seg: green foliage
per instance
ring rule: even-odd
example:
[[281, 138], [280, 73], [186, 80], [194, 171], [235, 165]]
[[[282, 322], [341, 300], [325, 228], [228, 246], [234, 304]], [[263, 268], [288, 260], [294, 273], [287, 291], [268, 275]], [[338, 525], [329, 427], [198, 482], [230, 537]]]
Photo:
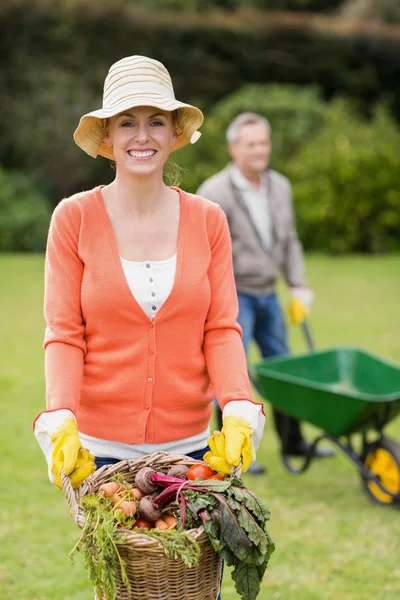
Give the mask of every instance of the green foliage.
[[[277, 15], [272, 17], [256, 10], [237, 12], [225, 15], [202, 13], [204, 6], [230, 9], [233, 5], [250, 6], [249, 2], [189, 0], [179, 14], [156, 10], [155, 5], [146, 12], [137, 2], [122, 0], [89, 2], [85, 0], [16, 0], [0, 6], [0, 40], [4, 59], [0, 75], [0, 123], [2, 134], [0, 161], [7, 169], [36, 171], [51, 187], [53, 204], [69, 194], [112, 180], [113, 173], [105, 159], [88, 157], [75, 145], [72, 136], [81, 115], [101, 106], [102, 87], [106, 73], [114, 61], [131, 54], [143, 54], [161, 60], [170, 71], [177, 97], [183, 101], [197, 104], [209, 113], [213, 104], [249, 84], [277, 83], [303, 85], [317, 81], [325, 98], [341, 93], [360, 98], [365, 110], [385, 94], [391, 94], [392, 107], [399, 117], [400, 80], [397, 75], [400, 39], [383, 31], [367, 34], [356, 29], [349, 34], [336, 27], [319, 29], [310, 17], [309, 27], [306, 14], [300, 22]], [[205, 174], [203, 167], [196, 164], [195, 169], [199, 171], [189, 186], [193, 189]], [[292, 1], [293, 8], [304, 6], [305, 0]], [[166, 7], [178, 6], [179, 0], [167, 0]], [[274, 8], [279, 2], [271, 0], [265, 8]], [[177, 161], [182, 154], [184, 162], [186, 150], [177, 152]], [[290, 7], [289, 0], [278, 8]], [[222, 159], [215, 162], [215, 168], [222, 163]]]
[[299, 11], [332, 12], [336, 11], [340, 7], [344, 0], [252, 0], [253, 5], [260, 9], [292, 11], [295, 12]]
[[280, 86], [272, 84], [247, 86], [216, 104], [205, 120], [202, 137], [194, 146], [186, 148], [182, 163], [186, 168], [182, 180], [183, 187], [194, 192], [202, 182], [224, 167], [229, 160], [225, 138], [225, 131], [230, 121], [241, 111], [254, 111], [266, 117], [272, 125], [272, 148], [271, 167], [287, 175], [292, 183], [300, 237], [306, 248], [338, 252], [380, 252], [400, 248], [400, 195], [398, 183], [400, 163], [400, 130], [386, 108], [378, 106], [370, 120], [362, 118], [351, 102], [338, 99], [330, 103], [324, 101], [317, 87]]
[[178, 531], [174, 529], [161, 531], [156, 528], [146, 531], [146, 535], [153, 537], [158, 540], [164, 551], [165, 555], [174, 560], [182, 560], [189, 568], [193, 568], [197, 565], [200, 558], [201, 552], [200, 546], [193, 536], [186, 531]]
[[400, 195], [399, 184], [400, 162], [400, 132], [383, 106], [377, 108], [371, 121], [367, 122], [357, 117], [345, 102], [335, 101], [327, 112], [325, 127], [296, 155], [288, 166], [288, 173], [294, 187], [300, 236], [307, 248], [328, 250], [334, 252], [380, 252], [400, 248]]
[[183, 188], [193, 191], [206, 179], [225, 166], [229, 158], [226, 146], [225, 133], [230, 122], [238, 114], [245, 111], [255, 112], [265, 117], [271, 123], [273, 149], [271, 167], [285, 171], [287, 162], [298, 150], [304, 142], [312, 137], [324, 123], [324, 113], [326, 105], [319, 89], [315, 86], [302, 87], [290, 85], [263, 84], [265, 85], [249, 85], [228, 96], [215, 105], [208, 114], [202, 129], [202, 137], [195, 145], [184, 150], [180, 158], [180, 163], [187, 168], [182, 178]]
[[187, 502], [187, 510], [194, 516], [200, 518], [206, 532], [214, 548], [220, 555], [229, 567], [234, 567], [231, 574], [237, 591], [243, 600], [256, 600], [260, 592], [260, 585], [271, 555], [275, 549], [275, 545], [266, 527], [270, 514], [269, 510], [261, 499], [245, 488], [241, 479], [230, 479], [223, 482], [217, 481], [200, 482], [203, 489], [199, 492], [192, 490], [182, 492]]
[[[192, 191], [229, 161], [225, 140], [225, 129], [232, 117], [242, 110], [253, 110], [266, 116], [271, 122], [273, 147], [271, 166], [292, 178], [301, 234], [307, 248], [322, 248], [338, 252], [352, 250], [375, 251], [399, 247], [396, 216], [398, 198], [394, 184], [397, 136], [387, 116], [365, 124], [355, 117], [346, 117], [335, 126], [324, 119], [326, 100], [340, 94], [357, 98], [363, 114], [370, 115], [375, 101], [384, 97], [399, 119], [400, 80], [397, 75], [400, 39], [391, 29], [365, 34], [361, 27], [348, 33], [338, 26], [325, 29], [303, 14], [301, 21], [263, 14], [263, 10], [333, 10], [339, 2], [332, 0], [251, 0], [187, 1], [178, 19], [166, 10], [156, 10], [158, 0], [153, 0], [149, 9], [127, 0], [88, 2], [84, 0], [17, 0], [0, 7], [0, 38], [5, 59], [0, 75], [0, 124], [2, 132], [0, 162], [6, 170], [37, 174], [48, 186], [52, 206], [65, 196], [112, 180], [114, 173], [103, 157], [94, 160], [75, 146], [72, 136], [81, 115], [101, 106], [101, 90], [110, 63], [130, 54], [144, 54], [161, 60], [171, 72], [177, 98], [201, 107], [207, 115], [199, 142], [178, 152], [171, 159], [184, 167], [181, 186]], [[43, 250], [49, 215], [41, 191], [30, 187], [29, 200], [25, 191], [12, 202], [14, 183], [5, 185], [1, 198], [0, 250]], [[260, 10], [207, 15], [207, 9], [230, 10], [258, 5]], [[337, 151], [341, 133], [349, 138], [352, 152]], [[348, 216], [349, 194], [363, 196], [353, 213]], [[180, 11], [181, 0], [167, 0], [163, 7]], [[315, 204], [317, 180], [324, 201]], [[174, 166], [169, 167], [169, 182], [174, 182]], [[363, 169], [362, 185], [357, 179], [357, 169]], [[312, 173], [313, 164], [318, 165], [318, 173]], [[12, 175], [13, 181], [23, 176]], [[318, 81], [318, 88], [309, 85]]]
[[111, 501], [94, 495], [89, 495], [82, 500], [82, 505], [86, 510], [85, 521], [80, 538], [70, 553], [72, 559], [76, 552], [82, 552], [89, 578], [95, 589], [97, 596], [109, 600], [115, 600], [117, 592], [117, 581], [116, 576], [117, 570], [121, 575], [121, 579], [130, 592], [130, 586], [126, 570], [126, 563], [121, 559], [118, 549], [118, 540], [117, 531], [118, 519], [110, 509]]
[[48, 226], [50, 219], [50, 210], [47, 200], [35, 179], [19, 172], [8, 172], [0, 168], [0, 251], [41, 251], [45, 249]]

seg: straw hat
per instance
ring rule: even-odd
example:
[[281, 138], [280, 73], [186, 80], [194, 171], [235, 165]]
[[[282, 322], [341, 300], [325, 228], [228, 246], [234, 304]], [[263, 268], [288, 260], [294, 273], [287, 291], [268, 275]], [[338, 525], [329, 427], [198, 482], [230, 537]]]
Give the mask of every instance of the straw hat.
[[131, 56], [122, 59], [112, 65], [105, 80], [103, 98], [103, 108], [86, 114], [81, 118], [78, 126], [74, 133], [74, 140], [84, 151], [94, 158], [99, 154], [110, 159], [114, 159], [113, 149], [105, 145], [103, 141], [104, 131], [104, 120], [131, 108], [139, 106], [149, 106], [161, 109], [165, 111], [177, 111], [176, 124], [178, 136], [176, 144], [172, 148], [172, 152], [189, 143], [195, 143], [201, 134], [197, 130], [203, 122], [203, 113], [197, 108], [176, 100], [170, 76], [163, 64], [156, 60], [141, 56]]

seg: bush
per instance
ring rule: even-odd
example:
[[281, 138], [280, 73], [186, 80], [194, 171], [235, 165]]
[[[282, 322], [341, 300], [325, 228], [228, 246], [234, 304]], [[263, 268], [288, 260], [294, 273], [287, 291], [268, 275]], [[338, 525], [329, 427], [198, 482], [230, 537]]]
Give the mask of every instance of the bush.
[[300, 236], [306, 248], [331, 251], [336, 253], [351, 252], [377, 252], [400, 249], [400, 195], [399, 184], [400, 162], [400, 133], [386, 109], [381, 106], [377, 108], [372, 120], [368, 122], [359, 119], [344, 101], [334, 101], [326, 116], [327, 124], [314, 139], [310, 140], [288, 165], [288, 173], [293, 184]]
[[47, 202], [37, 183], [33, 178], [18, 172], [10, 172], [0, 169], [0, 251], [41, 251], [45, 250], [48, 227], [51, 215], [51, 211]]
[[[400, 119], [400, 80], [398, 73], [400, 38], [392, 28], [379, 27], [373, 31], [360, 23], [348, 32], [344, 23], [327, 17], [319, 21], [308, 15], [264, 14], [256, 10], [237, 12], [222, 16], [218, 13], [189, 12], [185, 9], [179, 14], [156, 10], [145, 12], [130, 0], [61, 0], [16, 0], [0, 3], [0, 40], [4, 59], [0, 73], [0, 126], [2, 133], [0, 164], [11, 170], [35, 170], [51, 187], [54, 204], [66, 195], [109, 181], [113, 175], [106, 161], [92, 159], [75, 146], [72, 134], [82, 114], [101, 106], [101, 90], [107, 70], [114, 61], [130, 54], [143, 54], [161, 60], [171, 72], [176, 95], [180, 100], [200, 105], [208, 114], [213, 104], [245, 85], [271, 83], [306, 85], [316, 81], [326, 98], [342, 94], [359, 98], [366, 112], [379, 99], [391, 93], [393, 109]], [[285, 0], [284, 6], [334, 5], [334, 0]], [[219, 8], [237, 2], [245, 6], [248, 2], [236, 0], [220, 0]], [[214, 3], [197, 0], [197, 7]], [[270, 1], [267, 8], [279, 5], [278, 0]], [[196, 2], [191, 0], [186, 5], [193, 7]], [[175, 4], [175, 0], [168, 0], [167, 5]]]
[[202, 182], [224, 167], [230, 159], [226, 148], [225, 131], [232, 118], [242, 111], [256, 111], [271, 121], [273, 148], [271, 166], [289, 177], [292, 182], [300, 236], [306, 249], [334, 252], [378, 252], [400, 248], [400, 192], [398, 188], [400, 133], [395, 122], [384, 107], [377, 107], [370, 122], [361, 117], [349, 101], [339, 100], [325, 103], [316, 87], [279, 86], [272, 84], [246, 87], [215, 105], [206, 118], [202, 136], [197, 143], [184, 149], [178, 160], [187, 168], [182, 178], [182, 187], [194, 192]]
[[241, 112], [248, 111], [255, 112], [267, 118], [271, 124], [273, 149], [271, 163], [272, 168], [285, 172], [288, 160], [296, 153], [302, 144], [313, 136], [324, 123], [324, 114], [326, 105], [318, 88], [314, 86], [302, 87], [290, 85], [248, 85], [216, 104], [206, 117], [202, 130], [202, 136], [196, 144], [182, 151], [178, 161], [188, 169], [183, 178], [183, 187], [194, 192], [203, 181], [225, 166], [230, 159], [226, 147], [225, 132], [232, 119]]

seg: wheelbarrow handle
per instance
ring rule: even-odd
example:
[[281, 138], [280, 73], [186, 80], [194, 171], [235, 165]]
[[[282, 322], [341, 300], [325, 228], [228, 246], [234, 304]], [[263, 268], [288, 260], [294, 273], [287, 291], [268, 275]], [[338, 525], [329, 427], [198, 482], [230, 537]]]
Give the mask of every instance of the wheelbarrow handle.
[[[308, 349], [311, 351], [315, 351], [315, 346], [310, 329], [309, 325], [306, 319], [300, 325], [305, 337]], [[263, 395], [263, 392], [260, 387], [257, 379], [255, 375], [249, 370], [249, 379], [260, 395]]]
[[301, 327], [303, 331], [304, 336], [306, 340], [307, 346], [310, 351], [314, 351], [315, 350], [315, 346], [311, 333], [309, 325], [307, 320], [306, 319], [301, 323]]

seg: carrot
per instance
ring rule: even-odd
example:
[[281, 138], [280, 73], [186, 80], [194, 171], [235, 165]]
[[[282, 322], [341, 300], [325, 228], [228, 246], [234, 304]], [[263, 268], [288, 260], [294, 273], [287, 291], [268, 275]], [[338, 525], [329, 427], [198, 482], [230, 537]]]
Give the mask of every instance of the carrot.
[[165, 530], [169, 529], [169, 527], [167, 523], [161, 518], [155, 521], [155, 527], [160, 530]]
[[115, 482], [104, 483], [99, 489], [97, 494], [102, 494], [105, 498], [110, 497], [118, 491], [119, 491], [120, 486], [121, 487], [119, 483]]
[[177, 520], [174, 516], [170, 516], [166, 514], [164, 514], [163, 513], [162, 518], [168, 526], [168, 528], [172, 528], [177, 525]]
[[130, 490], [130, 494], [134, 499], [139, 500], [143, 497], [143, 493], [137, 488], [133, 488]]
[[124, 512], [125, 516], [132, 516], [136, 511], [136, 502], [134, 501], [123, 501], [119, 504], [119, 508]]
[[121, 495], [117, 494], [114, 494], [112, 498], [111, 497], [111, 501], [114, 506], [117, 505], [119, 506], [120, 504], [124, 499]]

